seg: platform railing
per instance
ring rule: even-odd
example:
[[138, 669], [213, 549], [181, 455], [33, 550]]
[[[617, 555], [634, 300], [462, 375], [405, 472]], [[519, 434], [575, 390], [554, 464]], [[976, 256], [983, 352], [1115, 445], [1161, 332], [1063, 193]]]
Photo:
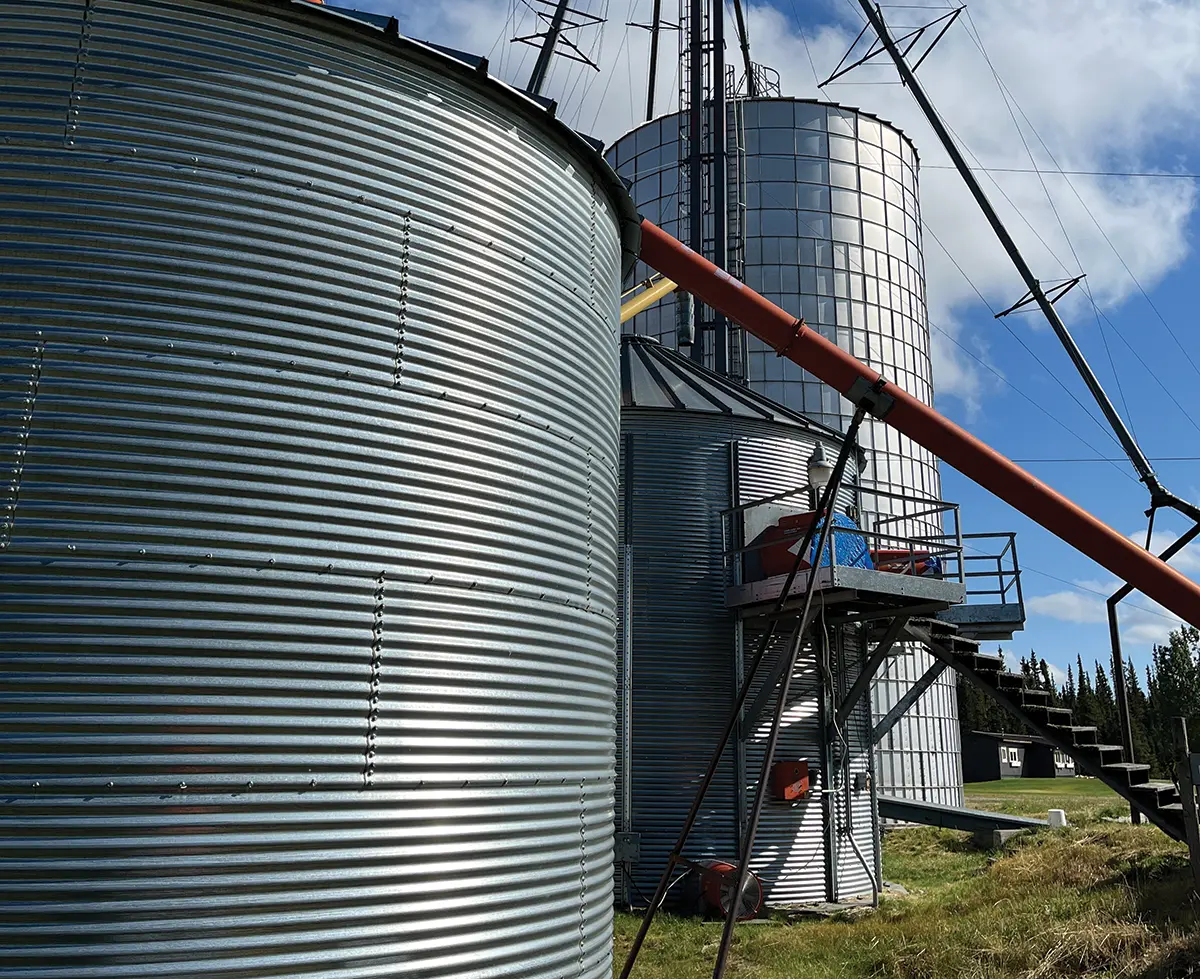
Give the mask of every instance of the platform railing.
[[[818, 568], [839, 565], [838, 538], [856, 537], [864, 539], [868, 551], [888, 551], [893, 572], [918, 574], [920, 565], [930, 563], [929, 558], [936, 558], [940, 568], [934, 576], [966, 583], [961, 576], [965, 565], [957, 516], [957, 504], [885, 491], [853, 487], [857, 499], [877, 503], [883, 499], [889, 500], [889, 510], [884, 512], [860, 510], [853, 506], [847, 515], [858, 522], [859, 526], [833, 526], [824, 554], [809, 562]], [[770, 540], [741, 543], [747, 514], [759, 507], [770, 505], [793, 507], [797, 513], [805, 512], [811, 501], [811, 491], [805, 486], [762, 497], [722, 511], [720, 516], [725, 563], [733, 584], [746, 583], [746, 557], [766, 549], [792, 545], [803, 538], [804, 530], [782, 534]], [[893, 525], [908, 521], [909, 525], [943, 527], [946, 513], [951, 514], [952, 533], [900, 533], [890, 531]], [[954, 573], [947, 573], [947, 567], [954, 567]]]
[[963, 549], [960, 553], [960, 564], [956, 571], [965, 584], [968, 604], [990, 604], [1023, 606], [1023, 595], [1020, 568], [1014, 532], [1000, 533], [976, 533], [962, 535]]
[[[1023, 593], [1015, 533], [962, 533], [958, 504], [920, 496], [861, 486], [850, 486], [858, 503], [844, 511], [860, 525], [856, 527], [834, 527], [826, 553], [816, 562], [817, 566], [838, 565], [838, 548], [831, 543], [840, 535], [862, 537], [870, 551], [900, 551], [901, 565], [907, 552], [907, 573], [915, 574], [920, 563], [930, 557], [937, 558], [941, 568], [935, 575], [944, 580], [957, 580], [965, 589], [967, 604], [1012, 606], [1023, 608]], [[807, 511], [811, 501], [811, 489], [800, 486], [722, 510], [721, 523], [725, 563], [733, 584], [746, 583], [746, 556], [768, 548], [798, 542], [803, 535], [801, 529], [766, 542], [741, 543], [747, 514], [759, 507], [771, 505], [794, 509], [796, 513]]]

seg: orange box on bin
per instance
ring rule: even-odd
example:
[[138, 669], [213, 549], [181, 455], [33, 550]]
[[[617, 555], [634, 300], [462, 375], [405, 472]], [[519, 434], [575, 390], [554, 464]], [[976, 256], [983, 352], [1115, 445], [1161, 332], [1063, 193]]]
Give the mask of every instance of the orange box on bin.
[[780, 801], [793, 801], [807, 798], [810, 791], [809, 766], [806, 760], [777, 761], [771, 768], [770, 781], [773, 797]]

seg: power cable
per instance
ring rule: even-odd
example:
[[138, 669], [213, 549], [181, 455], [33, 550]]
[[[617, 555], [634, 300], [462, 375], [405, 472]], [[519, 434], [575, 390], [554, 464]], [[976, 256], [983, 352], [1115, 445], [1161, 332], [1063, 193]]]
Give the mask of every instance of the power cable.
[[[1074, 590], [1099, 596], [1107, 600], [1110, 597], [1108, 593], [1087, 587], [1021, 562], [1020, 573], [1030, 572], [1058, 582], [1065, 585]], [[1126, 605], [1171, 621], [1179, 621], [1177, 617], [1162, 611], [1137, 604], [1126, 600]], [[973, 545], [963, 544], [964, 550], [969, 550], [985, 556], [991, 556], [988, 551]]]
[[1200, 425], [1153, 369], [1146, 362], [1137, 350], [1129, 341], [1106, 314], [1096, 306], [1099, 315], [1112, 327], [1113, 331], [1134, 357], [1190, 424], [1200, 433]]
[[[1043, 367], [1051, 377], [1076, 404], [1114, 444], [1120, 445], [1109, 427], [1103, 424], [1070, 390], [1058, 375], [1046, 368], [1044, 364], [1033, 352], [1024, 341], [1007, 323], [1004, 319], [1000, 317], [999, 321], [1004, 328], [1039, 366]], [[936, 234], [926, 223], [922, 222], [923, 230], [927, 232], [934, 240], [971, 288], [986, 308], [995, 315], [996, 311], [949, 250]], [[873, 148], [867, 146], [868, 151], [875, 155], [876, 162], [883, 170], [883, 161], [875, 152]], [[1071, 432], [1078, 438], [1095, 451], [1093, 446], [1076, 433]], [[1045, 412], [1033, 399], [1021, 392], [1025, 398]], [[951, 336], [947, 332], [938, 328], [938, 332], [947, 337]], [[1117, 469], [1130, 479], [1134, 478], [1122, 469]], [[839, 109], [844, 118], [845, 112]], [[929, 315], [926, 310], [927, 321]]]
[[[978, 356], [949, 333], [930, 321], [930, 326], [1000, 380], [1007, 385], [1056, 424], [1098, 455], [1086, 460], [1090, 462], [1105, 462], [1111, 464], [1116, 471], [1136, 485], [1139, 483], [1135, 477], [1116, 463], [1128, 463], [1127, 457], [1115, 458], [1102, 457], [1098, 449], [1077, 432], [1068, 426], [1063, 421], [989, 364]], [[1029, 462], [1054, 460], [1023, 460]], [[1023, 461], [1014, 459], [1018, 464]]]
[[[1093, 445], [1051, 413], [1030, 396], [977, 357], [945, 331], [932, 322], [926, 309], [926, 321], [929, 326], [953, 342], [1020, 394], [1028, 401], [1053, 420], [1099, 456], [1100, 452]], [[1064, 391], [1113, 443], [1119, 445], [1111, 430], [1100, 422], [1073, 393], [1057, 375], [1047, 369], [1048, 373]], [[927, 226], [926, 229], [974, 291], [982, 303], [991, 311], [995, 312], [988, 301], [947, 248]], [[1039, 366], [1046, 367], [1019, 335], [1001, 319], [1001, 324]], [[781, 207], [786, 206], [770, 192], [762, 188], [761, 192]], [[1133, 475], [1114, 464], [1114, 469], [1133, 482], [1137, 482]], [[821, 237], [809, 223], [800, 219], [802, 223], [817, 237]], [[883, 160], [876, 156], [876, 161], [882, 170]], [[860, 265], [855, 271], [866, 274]], [[846, 118], [846, 112], [839, 108], [839, 112]], [[868, 147], [870, 153], [875, 151]]]
[[[1034, 573], [1058, 582], [1067, 586], [1072, 590], [1089, 593], [1106, 599], [1110, 597], [1108, 593], [1087, 587], [1022, 563], [1021, 571]], [[1179, 617], [1126, 600], [1123, 605], [1175, 622], [1179, 621]]]
[[[630, 117], [629, 115], [631, 125], [636, 124], [637, 117], [637, 111], [634, 104], [633, 86], [632, 57], [632, 52], [629, 44], [623, 44], [626, 54]], [[627, 20], [632, 21], [635, 4], [635, 0], [631, 0]]]
[[[680, 58], [677, 56], [672, 59], [673, 63], [672, 74], [670, 85], [668, 89], [668, 98], [673, 96], [675, 100], [674, 105], [674, 112], [679, 113], [679, 78], [681, 70], [681, 65]], [[668, 105], [672, 104], [668, 101]]]
[[[497, 48], [511, 32], [516, 10], [516, 0], [510, 0], [508, 7], [508, 12], [495, 41], [488, 52], [487, 59], [490, 61]], [[509, 48], [506, 44], [501, 48], [497, 66], [497, 74], [502, 75], [504, 66], [505, 54]]]
[[[1076, 170], [1050, 170], [1031, 168], [970, 166], [969, 170], [988, 174], [1001, 173], [1061, 175], [1066, 176], [1073, 175], [1142, 178], [1168, 177], [1200, 180], [1200, 173], [1185, 173], [1114, 171]], [[793, 159], [795, 154], [777, 153], [756, 153], [755, 156], [762, 159], [780, 158]], [[958, 170], [952, 165], [948, 164], [944, 165], [921, 163], [921, 170]], [[1019, 104], [1016, 108], [1021, 112]]]
[[[1048, 157], [1062, 176], [1083, 208], [1143, 297], [1196, 373], [1200, 378], [1200, 369], [1130, 267], [1073, 183], [1067, 178], [1068, 173], [1087, 173], [1082, 171], [1066, 171], [1061, 168], [1054, 156], [1022, 108], [1014, 98], [1014, 103]], [[1162, 174], [1159, 176], [1176, 176], [1194, 179], [1200, 176], [1196, 174]], [[1125, 174], [1129, 176], [1147, 176], [1147, 174]], [[1098, 173], [1094, 175], [1114, 175], [1112, 174]]]
[[[522, 53], [514, 70], [512, 66], [511, 59], [509, 59], [510, 76], [517, 87], [521, 87], [518, 80], [523, 76], [525, 65], [532, 47], [522, 43]], [[539, 20], [536, 9], [526, 0], [516, 0], [516, 2], [526, 7], [533, 16], [533, 27], [537, 26]], [[520, 34], [526, 21], [526, 16], [523, 14], [520, 20], [515, 23], [514, 33]]]
[[[1124, 462], [1126, 458], [1087, 457], [1089, 458], [1040, 458], [1012, 459], [1011, 461], [1020, 464], [1067, 463]], [[1150, 462], [1200, 462], [1200, 456], [1167, 456], [1163, 457], [1149, 457]]]
[[[1194, 180], [1200, 179], [1200, 173], [1190, 172], [1113, 171], [1101, 170], [1068, 170], [1064, 169], [1046, 170], [1035, 168], [971, 166], [967, 168], [973, 172], [996, 173], [1042, 173], [1052, 175], [1068, 175], [1137, 178], [1170, 178]], [[953, 164], [938, 164], [922, 163], [922, 169], [947, 170], [957, 170]]]
[[858, 5], [857, 5], [851, 0], [843, 0], [848, 5], [859, 21], [865, 24], [868, 23], [868, 19]]
[[[969, 36], [987, 63], [1031, 162], [1038, 174], [1039, 181], [1075, 260], [1077, 268], [1082, 271], [1077, 254], [1035, 160], [1013, 111], [1014, 106], [1025, 120], [1031, 131], [1056, 168], [1058, 163], [1026, 113], [994, 67], [968, 9]], [[1131, 430], [1133, 429], [1132, 417], [1112, 355], [1103, 323], [1107, 322], [1109, 326], [1192, 426], [1200, 433], [1200, 425], [1150, 367], [1098, 304], [1088, 283], [1083, 281], [1083, 290], [1093, 310], [1101, 337]], [[1200, 371], [1175, 333], [1152, 301], [1069, 178], [1067, 182], [1084, 209], [1128, 274], [1196, 373], [1200, 378]]]
[[[1031, 223], [1024, 213], [991, 174], [981, 170], [987, 175], [992, 185], [1021, 221], [1029, 230], [1050, 256], [1058, 265], [1065, 275], [1069, 278], [1071, 274], [1067, 266], [1045, 239]], [[979, 160], [963, 139], [938, 110], [937, 114], [940, 120], [953, 137], [962, 151], [978, 164]]]
[[[589, 131], [594, 131], [610, 87], [613, 79], [616, 75], [616, 71], [608, 72], [608, 77], [597, 104], [596, 111], [593, 117]], [[620, 48], [627, 51], [627, 42], [630, 26], [627, 22], [619, 44]], [[633, 4], [631, 0], [630, 11], [632, 12]], [[632, 13], [626, 20], [632, 20]]]
[[[585, 103], [594, 86], [599, 72], [587, 64], [580, 63], [578, 67], [574, 83], [569, 93], [562, 101], [567, 104], [574, 102], [576, 107], [573, 116], [574, 124], [577, 125]], [[588, 55], [597, 66], [601, 65], [605, 46], [606, 31], [610, 10], [610, 0], [603, 0], [599, 13], [600, 21], [595, 25], [596, 35], [589, 50]], [[630, 0], [629, 11], [626, 22], [632, 21], [632, 15], [636, 0]], [[575, 92], [583, 79], [587, 79], [576, 103]], [[630, 57], [624, 38], [629, 34], [627, 25], [621, 47], [626, 51], [627, 61]]]
[[[1158, 376], [1148, 366], [1128, 341], [1107, 316], [1100, 310], [1100, 315], [1105, 317], [1117, 335], [1134, 354], [1134, 355], [1145, 368], [1155, 382], [1167, 394], [1169, 399], [1177, 406], [1193, 426], [1200, 430], [1200, 426], [1183, 407]], [[1032, 225], [1023, 213], [1008, 196], [995, 180], [989, 176], [993, 184], [1001, 195], [1009, 204], [1017, 215], [1030, 230], [1051, 256], [1068, 275], [1070, 274], [1065, 264]], [[978, 163], [978, 160], [950, 125], [943, 119], [942, 121], [954, 136], [965, 153], [970, 154]], [[927, 224], [923, 225], [924, 229], [936, 238], [929, 228]], [[1016, 338], [1016, 334], [1005, 324], [1006, 329]], [[1093, 306], [1096, 306], [1094, 299], [1089, 296], [1089, 300]], [[1056, 380], [1058, 380], [1057, 375], [1052, 374]], [[1110, 438], [1113, 434], [1109, 432]], [[1003, 318], [1001, 322], [1003, 325]]]
[[[992, 75], [1010, 118], [1032, 167], [1036, 170], [1037, 163], [1013, 108], [1015, 97], [1010, 100], [1010, 94], [987, 52], [969, 9], [965, 7], [968, 21], [967, 33], [983, 57]], [[1099, 309], [1092, 296], [1090, 285], [1082, 279], [1081, 284], [1093, 308], [1096, 322], [1127, 421], [1136, 441], [1137, 435], [1121, 381], [1099, 313]], [[1070, 251], [1078, 273], [1083, 274], [1082, 265], [1072, 240], [1042, 174], [1038, 172], [1038, 180], [1044, 195]]]
[[[1051, 256], [1069, 276], [1069, 273], [1065, 265], [1055, 252], [1031, 224], [1024, 214], [1009, 197], [992, 175], [992, 172], [1002, 172], [1003, 168], [991, 168], [991, 169], [983, 167], [981, 162], [976, 155], [972, 152], [964, 141], [939, 112], [938, 113], [939, 118], [950, 132], [951, 132], [961, 148], [967, 154], [974, 160], [976, 166], [970, 169], [986, 173], [989, 179], [1006, 202], [1010, 205], [1022, 221], [1030, 230]], [[1099, 325], [1099, 316], [1104, 315], [1096, 303], [1094, 298], [1091, 294], [1090, 287], [1085, 285], [1084, 290], [1088, 297], [1090, 303], [1099, 315], [1097, 319], [1101, 334], [1102, 341], [1104, 342], [1109, 358], [1110, 364], [1113, 368], [1114, 374], [1123, 403], [1125, 402], [1124, 394], [1115, 370], [1115, 365], [1112, 358], [1111, 353], [1108, 347], [1108, 343], [1107, 338], [1104, 333], [1103, 327]], [[1151, 376], [1167, 394], [1172, 401], [1190, 421], [1193, 426], [1200, 430], [1200, 425], [1196, 424], [1195, 420], [1191, 418], [1190, 414], [1186, 411], [1170, 391], [1166, 387], [1161, 380], [1145, 363], [1140, 356], [1134, 351], [1133, 351], [1138, 360], [1147, 370]], [[1155, 306], [1155, 311], [1177, 344], [1183, 349], [1181, 343], [1175, 334], [1166, 323], [1160, 312], [1159, 312]], [[1132, 347], [1117, 328], [1107, 316], [1104, 316], [1105, 320], [1109, 323], [1113, 330], [1132, 351]], [[988, 61], [989, 67], [992, 67], [986, 52], [983, 48], [980, 40], [971, 35], [970, 29], [968, 32], [968, 36], [972, 36], [972, 40], [980, 49], [986, 61]], [[1004, 85], [1003, 81], [999, 77], [993, 66], [993, 73], [996, 78], [998, 84], [1001, 88], [1002, 94], [1007, 90], [1007, 86]], [[1024, 112], [1024, 111], [1016, 101], [1014, 96], [1013, 102], [1026, 120], [1028, 123], [1028, 117]], [[1035, 128], [1030, 123], [1030, 128], [1043, 146], [1045, 149], [1045, 143], [1037, 133]], [[1098, 223], [1095, 218], [1091, 213], [1086, 204], [1080, 199], [1081, 203], [1089, 214], [1093, 221], [1099, 227]], [[1116, 254], [1116, 250], [1111, 241], [1101, 227], [1100, 229], [1103, 236], [1109, 241], [1110, 247], [1112, 247]], [[1031, 160], [1034, 164], [1033, 170], [1040, 173], [1039, 169], [1036, 166], [1036, 161], [1032, 160], [1032, 155], [1030, 154]], [[1140, 289], [1140, 283], [1136, 283], [1136, 277], [1133, 277], [1131, 272], [1126, 264], [1126, 269], [1134, 279], [1135, 283], [1139, 285]], [[1185, 349], [1184, 353], [1191, 364], [1192, 360]], [[1120, 259], [1123, 265], [1125, 265], [1123, 258], [1117, 253], [1119, 261]], [[1126, 402], [1126, 417], [1130, 416]], [[1073, 191], [1075, 192], [1077, 197], [1079, 197], [1078, 191], [1072, 186]], [[1145, 290], [1142, 288], [1143, 295], [1146, 295], [1147, 300], [1149, 301], [1149, 297], [1145, 294]], [[1018, 125], [1017, 127], [1019, 135], [1021, 132], [1020, 127]], [[1009, 107], [1010, 116], [1013, 110]], [[1008, 100], [1006, 96], [1006, 106], [1008, 106]], [[1022, 142], [1025, 142], [1022, 133]], [[972, 28], [976, 27], [975, 26], [972, 21]], [[968, 10], [968, 18], [970, 18], [970, 14]], [[1068, 243], [1070, 246], [1070, 241], [1068, 236]], [[1071, 246], [1073, 253], [1074, 251], [1073, 245]], [[1028, 153], [1028, 147], [1026, 143], [1026, 148]], [[1051, 205], [1053, 209], [1053, 203], [1051, 200]], [[1054, 161], [1056, 166], [1058, 162]], [[928, 226], [926, 225], [926, 230], [928, 230]], [[1009, 95], [1011, 95], [1011, 91], [1009, 91]], [[1195, 367], [1194, 362], [1192, 367]], [[1051, 159], [1053, 160], [1052, 154]]]
[[801, 20], [796, 4], [796, 0], [790, 0], [792, 12], [806, 52], [808, 62], [813, 75], [815, 85], [819, 88], [820, 81], [807, 37], [807, 33]]
[[[664, 104], [665, 108], [659, 111], [664, 114], [679, 113], [679, 78], [681, 70], [680, 58], [676, 49], [676, 56], [670, 59], [672, 65], [670, 82], [667, 89]], [[656, 106], [658, 102], [658, 95], [661, 90], [661, 82], [656, 78]]]
[[[1002, 317], [997, 320], [1006, 331], [1051, 378], [1101, 431], [1119, 447], [1119, 442], [1109, 427], [1103, 424], [1069, 388], [1058, 374], [1046, 367], [1044, 363], [1032, 350], [1020, 335], [1015, 332]], [[923, 222], [923, 228], [938, 245], [984, 304], [994, 315], [995, 311], [990, 304], [937, 235]]]
[[[946, 331], [937, 326], [929, 317], [926, 309], [926, 321], [929, 326], [949, 339], [1006, 384], [1011, 387], [1029, 402], [1045, 414], [1066, 431], [1102, 458], [1100, 451], [1077, 432], [1006, 378], [971, 352]], [[1101, 424], [1060, 380], [1053, 373], [1048, 371], [1072, 399], [1097, 425], [1106, 435], [1116, 441], [1109, 429]], [[935, 240], [959, 270], [983, 303], [990, 309], [990, 305], [945, 247], [934, 235]], [[1011, 329], [1005, 326], [1014, 337], [1037, 363], [1041, 364], [1037, 357]], [[1136, 484], [1134, 476], [1113, 463], [1114, 469]], [[786, 206], [763, 187], [761, 192], [781, 207]], [[821, 237], [812, 225], [801, 219], [801, 223], [816, 237]], [[856, 262], [854, 271], [865, 275], [865, 270]]]

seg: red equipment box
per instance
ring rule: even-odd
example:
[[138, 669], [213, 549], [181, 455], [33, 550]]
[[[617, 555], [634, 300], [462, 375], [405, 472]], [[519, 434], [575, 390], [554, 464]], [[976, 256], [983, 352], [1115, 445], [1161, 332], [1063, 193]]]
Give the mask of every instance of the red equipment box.
[[773, 797], [778, 801], [793, 801], [806, 799], [810, 792], [809, 766], [806, 760], [777, 761], [771, 768], [770, 781]]
[[[796, 554], [789, 549], [799, 547], [805, 533], [815, 518], [815, 512], [806, 512], [784, 516], [762, 532], [754, 543], [771, 543], [759, 551], [763, 574], [767, 578], [791, 572], [796, 563]], [[809, 561], [803, 560], [800, 565], [800, 570], [806, 570], [809, 566]]]

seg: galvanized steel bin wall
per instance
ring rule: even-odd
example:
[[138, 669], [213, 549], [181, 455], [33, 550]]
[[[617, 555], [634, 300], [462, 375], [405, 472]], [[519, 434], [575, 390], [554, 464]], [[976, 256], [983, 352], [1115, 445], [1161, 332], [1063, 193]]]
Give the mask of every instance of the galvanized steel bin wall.
[[[873, 760], [869, 742], [870, 716], [864, 699], [850, 714], [831, 750], [834, 771], [826, 771], [826, 727], [831, 719], [822, 706], [822, 683], [817, 650], [810, 640], [802, 650], [792, 679], [776, 759], [808, 759], [813, 790], [808, 799], [791, 802], [767, 800], [761, 817], [752, 869], [763, 879], [768, 901], [776, 905], [863, 899], [872, 897], [874, 869], [878, 861], [879, 831], [873, 793], [867, 788], [855, 788], [852, 778], [861, 773], [873, 779]], [[796, 439], [778, 435], [739, 446], [737, 500], [739, 506], [804, 484], [811, 444], [801, 446]], [[855, 631], [845, 627], [828, 627], [830, 678], [837, 698], [842, 698], [857, 677], [863, 656], [862, 644]], [[772, 697], [764, 709], [761, 722], [746, 742], [743, 804], [748, 814], [777, 698]], [[762, 633], [746, 627], [740, 642], [747, 662], [760, 645]], [[793, 623], [788, 622], [777, 632], [768, 657], [784, 653], [784, 635]], [[855, 502], [852, 490], [842, 487], [837, 504], [843, 509]], [[826, 441], [825, 451], [832, 460], [839, 447]], [[846, 473], [848, 482], [854, 479], [854, 462]], [[761, 682], [752, 688], [751, 703], [761, 688]]]
[[[715, 410], [627, 407], [622, 410], [621, 545], [626, 602], [618, 637], [622, 664], [619, 737], [618, 830], [636, 834], [640, 850], [637, 861], [617, 861], [614, 888], [619, 901], [643, 905], [654, 890], [735, 698], [740, 628], [736, 616], [726, 608], [720, 512], [725, 508], [805, 484], [807, 458], [819, 441], [832, 456], [839, 447], [829, 436], [772, 421], [725, 415]], [[827, 899], [824, 828], [819, 793], [806, 803], [767, 803], [753, 866], [763, 877], [769, 901], [776, 904]], [[752, 793], [764, 734], [727, 751], [683, 856], [736, 860], [739, 834], [737, 815]], [[797, 669], [794, 707], [789, 710], [779, 756], [803, 755], [819, 769], [822, 736], [818, 716], [815, 659], [805, 654]], [[647, 347], [666, 398], [687, 395], [678, 375], [693, 369], [675, 352]], [[855, 804], [856, 836], [873, 859], [875, 828], [869, 794], [864, 809]], [[870, 896], [872, 886], [847, 865], [836, 875], [842, 896]], [[859, 744], [856, 765], [870, 766], [869, 752]], [[866, 705], [855, 712], [855, 725], [866, 727]], [[628, 368], [629, 345], [647, 342], [627, 338], [622, 368]], [[854, 501], [847, 489], [838, 500], [843, 507]], [[746, 634], [746, 657], [750, 657], [754, 635]], [[722, 392], [712, 387], [706, 393], [719, 401]]]
[[0, 316], [0, 442], [6, 469], [0, 489], [0, 973], [29, 977], [606, 977], [610, 974], [617, 445], [617, 297], [632, 210], [593, 151], [531, 104], [466, 66], [388, 32], [305, 4], [158, 0], [0, 2]]
[[[618, 800], [627, 792], [631, 803], [631, 823], [620, 828], [640, 834], [640, 857], [636, 864], [616, 866], [618, 894], [641, 905], [652, 893], [716, 743], [733, 700], [735, 623], [725, 606], [723, 560], [720, 538], [720, 512], [730, 500], [730, 424], [698, 413], [623, 413], [621, 552], [625, 558], [624, 574], [631, 575], [631, 605], [625, 612], [618, 642], [620, 657], [632, 669], [622, 677], [621, 698], [631, 698], [630, 727], [620, 726], [621, 743], [628, 739], [629, 769], [621, 772]], [[733, 748], [725, 755], [686, 851], [691, 858], [728, 857], [736, 832], [737, 796]]]
[[[744, 264], [743, 281], [921, 400], [932, 404], [934, 388], [925, 289], [917, 151], [906, 135], [871, 113], [839, 105], [786, 97], [733, 100], [729, 107], [730, 170], [729, 228], [742, 230], [742, 251], [732, 239], [730, 261]], [[880, 785], [892, 794], [949, 804], [962, 803], [961, 751], [955, 679], [943, 674], [875, 749]], [[633, 196], [642, 213], [671, 233], [686, 237], [686, 221], [681, 219], [679, 152], [680, 115], [669, 114], [639, 126], [616, 141], [607, 154], [620, 174], [632, 182]], [[854, 411], [852, 403], [751, 336], [747, 341], [746, 379], [751, 389], [826, 424], [844, 429]], [[881, 490], [927, 498], [941, 498], [940, 472], [934, 455], [882, 422], [868, 417], [858, 436], [870, 459], [862, 481]], [[930, 653], [911, 647], [908, 656], [887, 663], [871, 686], [875, 720], [882, 718], [934, 661]], [[673, 304], [659, 304], [625, 326], [676, 345], [676, 311]], [[942, 533], [938, 519], [893, 523], [890, 532], [912, 537]], [[885, 513], [915, 512], [884, 499], [863, 501]]]

